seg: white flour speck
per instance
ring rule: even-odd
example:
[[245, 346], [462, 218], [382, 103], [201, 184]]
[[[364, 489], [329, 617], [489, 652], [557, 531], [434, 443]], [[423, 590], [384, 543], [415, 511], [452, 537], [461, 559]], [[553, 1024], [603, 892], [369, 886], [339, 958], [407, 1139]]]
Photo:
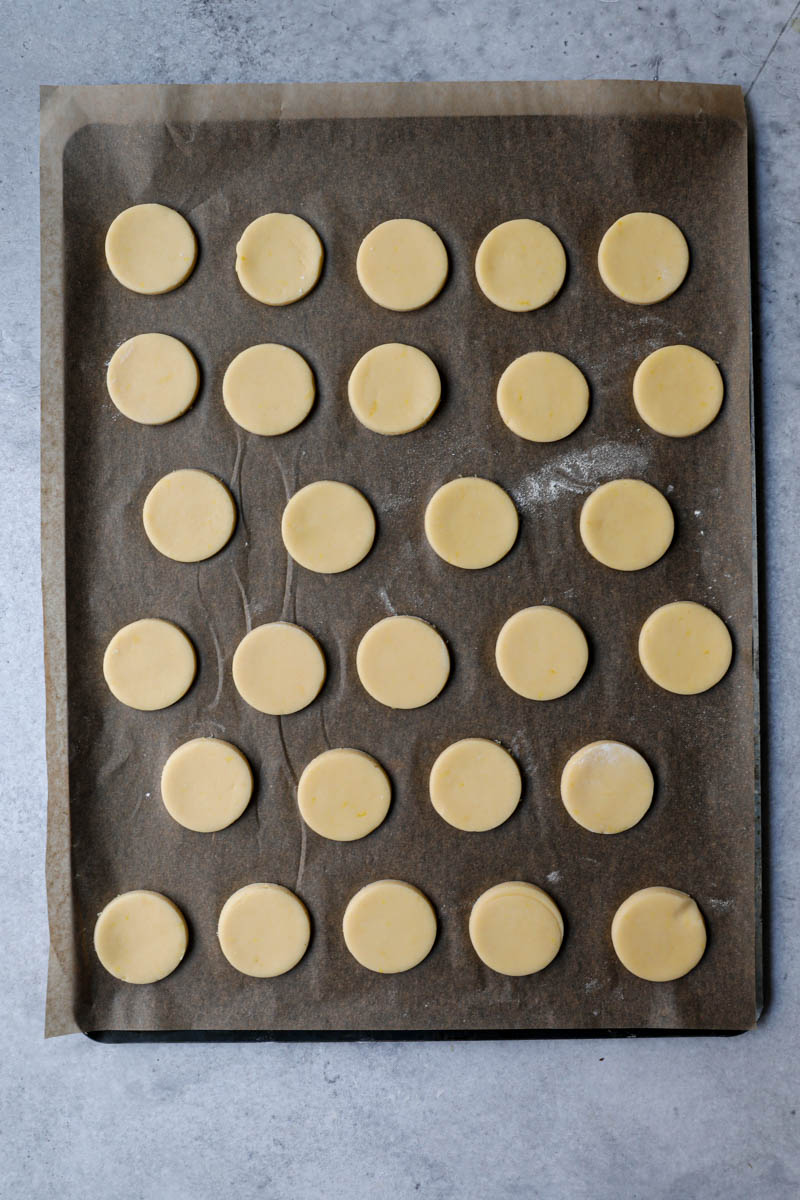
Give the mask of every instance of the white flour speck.
[[733, 899], [725, 899], [711, 898], [709, 902], [712, 908], [717, 911], [726, 912], [730, 910], [733, 906]]
[[558, 883], [561, 879], [561, 870], [554, 870], [546, 876], [547, 882], [552, 883]]

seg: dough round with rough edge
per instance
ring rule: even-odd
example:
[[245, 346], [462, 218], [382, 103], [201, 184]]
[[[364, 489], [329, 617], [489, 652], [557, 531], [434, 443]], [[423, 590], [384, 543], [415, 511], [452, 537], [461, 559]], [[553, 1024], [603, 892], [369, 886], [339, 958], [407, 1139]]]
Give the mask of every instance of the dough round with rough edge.
[[271, 715], [287, 715], [304, 709], [316, 698], [325, 680], [326, 664], [323, 652], [315, 638], [304, 629], [291, 623], [279, 621], [258, 626], [244, 637], [234, 653], [232, 671], [235, 687], [244, 700], [258, 711]]
[[508, 752], [495, 742], [481, 738], [469, 738], [451, 744], [437, 758], [430, 773], [429, 788], [431, 801], [438, 814], [453, 827], [466, 832], [481, 832], [493, 829], [504, 823], [514, 812], [521, 798], [522, 782], [517, 764]]
[[667, 691], [683, 695], [698, 694], [715, 686], [727, 673], [732, 657], [732, 641], [725, 623], [711, 610], [695, 602], [680, 601], [667, 604], [654, 611], [646, 620], [639, 634], [638, 651], [643, 668], [652, 680]]
[[107, 904], [98, 917], [94, 931], [94, 947], [102, 966], [115, 978], [132, 984], [148, 984], [157, 982], [173, 972], [183, 959], [188, 945], [188, 930], [182, 912], [171, 900], [157, 892], [146, 890], [134, 890], [117, 896]]
[[511, 881], [496, 885], [482, 894], [472, 907], [469, 922], [469, 934], [474, 950], [485, 965], [497, 973], [517, 977], [533, 974], [543, 969], [556, 957], [563, 941], [564, 925], [559, 909], [548, 895], [536, 886], [520, 881]]
[[354, 414], [361, 423], [374, 432], [385, 435], [401, 435], [418, 429], [427, 423], [438, 406], [441, 396], [441, 382], [438, 370], [428, 355], [415, 347], [400, 343], [387, 343], [372, 348], [361, 357], [351, 373], [348, 383], [348, 399]]
[[475, 270], [478, 283], [485, 296], [497, 306], [511, 312], [523, 312], [537, 309], [550, 302], [562, 288], [566, 273], [566, 256], [560, 240], [546, 225], [534, 220], [524, 218], [506, 221], [489, 232], [483, 240], [476, 255]]
[[335, 841], [353, 841], [368, 835], [382, 823], [388, 812], [391, 799], [391, 785], [386, 773], [376, 760], [362, 751], [348, 748], [327, 750], [315, 758], [305, 767], [298, 783], [297, 796], [300, 813], [307, 825], [319, 835]]
[[570, 757], [562, 772], [560, 788], [562, 801], [569, 815], [580, 825], [591, 832], [601, 834], [617, 834], [635, 826], [649, 810], [653, 798], [654, 782], [652, 771], [643, 756], [626, 744], [611, 740], [602, 740], [587, 744]]
[[648, 305], [664, 300], [682, 284], [689, 268], [689, 249], [682, 231], [670, 220], [662, 215], [649, 212], [632, 212], [618, 219], [604, 234], [598, 253], [598, 265], [601, 277], [607, 288], [620, 299], [633, 304]]
[[334, 574], [349, 570], [356, 565], [369, 553], [375, 537], [376, 525], [373, 510], [361, 492], [346, 483], [322, 479], [302, 488], [291, 497], [283, 512], [281, 526], [282, 538], [287, 551], [295, 561], [307, 569], [321, 574]]
[[519, 522], [515, 504], [504, 490], [492, 481], [477, 477], [463, 477], [449, 481], [438, 489], [427, 505], [424, 522], [426, 536], [434, 551], [445, 561], [454, 566], [470, 570], [485, 568], [499, 561], [512, 549], [517, 537]]
[[439, 235], [429, 225], [414, 219], [394, 219], [379, 224], [362, 240], [357, 257], [357, 275], [362, 288], [376, 304], [394, 311], [410, 311], [424, 306], [436, 297], [444, 285], [448, 272], [448, 253]]
[[299, 963], [308, 948], [311, 930], [308, 912], [302, 901], [289, 889], [275, 883], [253, 883], [240, 888], [225, 902], [219, 917], [217, 933], [221, 950], [228, 962], [241, 973], [255, 978], [273, 978], [289, 971]]
[[615, 952], [625, 968], [637, 977], [654, 982], [671, 981], [685, 976], [699, 963], [705, 951], [707, 940], [705, 923], [695, 900], [685, 893], [671, 888], [658, 886], [643, 889], [632, 894], [618, 908], [612, 921], [611, 936]]
[[162, 800], [169, 815], [184, 828], [201, 833], [216, 832], [229, 826], [243, 814], [249, 803], [253, 787], [252, 771], [246, 758], [235, 746], [219, 738], [194, 738], [175, 749], [165, 763], [161, 777]]
[[227, 487], [212, 475], [204, 471], [193, 469], [181, 469], [162, 477], [149, 492], [143, 507], [143, 523], [148, 539], [161, 554], [178, 562], [198, 562], [213, 556], [227, 544], [235, 527], [237, 515], [236, 505]]
[[128, 289], [140, 294], [152, 295], [165, 293], [175, 289], [187, 279], [194, 267], [197, 255], [197, 243], [193, 229], [181, 214], [169, 207], [154, 202], [130, 207], [119, 214], [108, 229], [105, 241], [105, 253], [109, 268], [117, 280]]
[[196, 673], [196, 657], [193, 645], [184, 632], [172, 622], [156, 618], [144, 618], [122, 627], [109, 642], [103, 659], [103, 671], [106, 682], [113, 695], [124, 704], [137, 710], [150, 711], [166, 708], [177, 702], [189, 690]]
[[560, 609], [550, 606], [535, 606], [518, 611], [507, 620], [501, 630], [496, 643], [496, 663], [501, 676], [510, 688], [527, 699], [543, 701], [559, 698], [573, 689], [584, 675], [588, 662], [588, 646], [581, 627], [574, 619]]
[[503, 372], [497, 386], [497, 403], [500, 414], [507, 427], [518, 436], [530, 441], [544, 443], [561, 440], [576, 430], [587, 416], [589, 402], [589, 386], [582, 372], [564, 356], [552, 352], [534, 351], [517, 358]]
[[176, 419], [189, 409], [196, 398], [200, 381], [198, 366], [190, 350], [176, 338], [160, 332], [135, 335], [117, 348], [108, 365], [106, 381], [110, 398], [121, 413], [135, 422], [148, 425], [161, 425]]
[[231, 361], [224, 375], [222, 389], [224, 406], [236, 423], [249, 432], [263, 436], [278, 436], [295, 428], [305, 420], [314, 404], [315, 384], [313, 372], [304, 358], [290, 347], [273, 343], [252, 346], [242, 351]]
[[249, 295], [261, 303], [271, 306], [283, 306], [294, 303], [311, 291], [318, 281], [322, 269], [324, 254], [322, 243], [316, 232], [308, 222], [293, 214], [273, 212], [257, 218], [247, 226], [237, 244], [235, 268], [240, 284]]
[[410, 970], [425, 959], [433, 947], [437, 930], [436, 915], [427, 897], [413, 885], [392, 878], [371, 883], [362, 888], [348, 903], [343, 919], [343, 936], [348, 950], [360, 965], [376, 973], [393, 974]]
[[674, 536], [674, 518], [670, 504], [660, 491], [644, 481], [631, 479], [619, 479], [602, 484], [584, 501], [580, 516], [580, 534], [585, 547], [594, 558], [609, 568], [620, 571], [637, 571], [652, 565], [666, 553]]
[[717, 364], [706, 354], [689, 345], [672, 345], [658, 349], [643, 360], [636, 371], [633, 383], [633, 398], [638, 413], [651, 428], [664, 435], [678, 438], [691, 436], [705, 429], [718, 415], [724, 397], [724, 383]]
[[398, 615], [385, 618], [370, 628], [360, 641], [357, 652], [357, 669], [360, 680], [365, 689], [374, 699], [391, 709], [410, 709], [426, 705], [438, 696], [447, 681], [450, 671], [450, 661], [447, 646], [437, 630], [418, 617]]

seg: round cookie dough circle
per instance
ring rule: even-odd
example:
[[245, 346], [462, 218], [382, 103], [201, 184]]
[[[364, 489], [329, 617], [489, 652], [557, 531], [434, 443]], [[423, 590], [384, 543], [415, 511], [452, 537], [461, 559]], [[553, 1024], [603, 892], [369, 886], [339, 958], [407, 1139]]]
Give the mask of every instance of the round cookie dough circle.
[[580, 534], [585, 547], [594, 558], [609, 568], [620, 571], [637, 571], [653, 564], [664, 555], [671, 544], [674, 532], [674, 517], [669, 503], [660, 491], [642, 480], [618, 479], [601, 485], [584, 501], [580, 516]]
[[186, 922], [180, 910], [171, 900], [157, 892], [146, 890], [135, 890], [116, 896], [100, 913], [94, 928], [94, 947], [101, 964], [114, 977], [128, 983], [145, 984], [157, 982], [173, 972], [184, 957], [189, 942]]
[[194, 232], [184, 217], [173, 209], [160, 204], [150, 203], [130, 207], [119, 214], [108, 229], [105, 241], [105, 254], [110, 271], [122, 285], [136, 293], [150, 295], [166, 293], [176, 288], [186, 280], [193, 270], [197, 255], [197, 244]]
[[510, 688], [527, 699], [542, 701], [559, 698], [573, 689], [584, 675], [588, 662], [588, 646], [582, 629], [574, 619], [560, 609], [549, 606], [533, 606], [513, 614], [502, 627], [496, 643], [496, 663], [501, 676]]
[[427, 505], [424, 521], [426, 537], [437, 555], [451, 565], [470, 570], [488, 567], [502, 559], [512, 548], [516, 540], [519, 524], [516, 508], [507, 493], [494, 482], [478, 477], [462, 477], [448, 482], [438, 489]]
[[439, 694], [447, 681], [450, 671], [450, 661], [447, 646], [438, 632], [421, 618], [399, 615], [385, 618], [370, 628], [360, 641], [357, 652], [357, 669], [360, 680], [365, 689], [375, 700], [392, 709], [410, 709], [427, 705]]
[[415, 347], [400, 343], [388, 343], [374, 347], [365, 353], [354, 367], [348, 382], [349, 403], [357, 419], [373, 432], [385, 435], [401, 435], [415, 430], [426, 424], [438, 406], [441, 395], [441, 381], [437, 368], [427, 355]]
[[249, 763], [243, 754], [232, 744], [217, 738], [197, 738], [180, 745], [167, 759], [161, 774], [162, 800], [170, 816], [183, 827], [196, 832], [209, 833], [224, 829], [237, 820], [246, 809], [252, 795], [253, 779]]
[[377, 973], [392, 974], [410, 970], [426, 958], [434, 944], [437, 928], [436, 914], [426, 896], [412, 884], [390, 879], [377, 881], [363, 887], [348, 903], [343, 920], [343, 936], [348, 950], [361, 966]]
[[497, 973], [517, 977], [533, 974], [545, 968], [557, 955], [563, 940], [564, 927], [560, 911], [548, 895], [536, 886], [520, 881], [511, 881], [491, 887], [478, 898], [472, 908], [469, 921], [469, 935], [475, 951], [484, 964]]
[[298, 426], [308, 415], [315, 400], [315, 380], [310, 367], [301, 355], [289, 347], [272, 342], [249, 347], [238, 354], [230, 363], [223, 378], [222, 391], [225, 408], [236, 423], [249, 432], [263, 436], [278, 436]]
[[707, 939], [705, 924], [696, 902], [687, 894], [670, 887], [647, 887], [632, 894], [618, 908], [612, 921], [611, 936], [615, 952], [625, 968], [637, 977], [654, 982], [672, 981], [686, 975], [698, 964], [705, 951]]
[[452, 826], [462, 831], [481, 832], [493, 829], [505, 822], [515, 810], [520, 800], [522, 785], [519, 769], [510, 754], [495, 742], [481, 738], [469, 738], [451, 744], [437, 758], [430, 773], [429, 788], [431, 801], [438, 814]]
[[256, 710], [271, 715], [287, 715], [305, 708], [316, 698], [325, 680], [326, 666], [324, 655], [315, 638], [304, 629], [291, 623], [279, 621], [260, 625], [249, 632], [239, 644], [234, 654], [232, 668], [234, 683], [241, 697]]
[[309, 915], [305, 906], [295, 894], [281, 885], [270, 883], [252, 883], [238, 890], [225, 902], [220, 914], [217, 933], [221, 950], [230, 964], [242, 974], [259, 978], [271, 978], [284, 974], [297, 965], [307, 950], [311, 931]]
[[366, 836], [382, 823], [388, 813], [391, 797], [391, 786], [385, 771], [373, 757], [356, 749], [338, 748], [323, 752], [305, 767], [298, 783], [297, 796], [300, 813], [307, 825], [319, 835], [335, 841], [353, 841]]
[[644, 758], [630, 746], [610, 739], [587, 744], [570, 757], [562, 772], [560, 788], [562, 801], [569, 815], [580, 825], [591, 832], [601, 834], [616, 834], [633, 827], [644, 817], [652, 802], [654, 787], [652, 771]]
[[667, 691], [683, 695], [699, 694], [715, 686], [726, 674], [732, 660], [732, 641], [726, 625], [712, 610], [694, 602], [680, 601], [667, 604], [654, 611], [646, 620], [639, 634], [638, 651], [643, 668], [652, 680]]
[[198, 392], [200, 377], [196, 361], [189, 349], [179, 339], [160, 333], [139, 334], [120, 345], [109, 362], [106, 379], [108, 392], [117, 409], [126, 417], [141, 424], [160, 425], [176, 419], [191, 407]]
[[414, 219], [394, 219], [379, 224], [362, 240], [357, 257], [357, 275], [362, 288], [376, 304], [394, 311], [408, 311], [420, 308], [432, 301], [442, 289], [448, 275], [448, 255], [442, 239], [429, 225]]
[[363, 495], [350, 485], [336, 481], [324, 480], [311, 483], [294, 494], [285, 507], [281, 523], [282, 538], [287, 551], [295, 561], [307, 569], [321, 574], [335, 574], [349, 570], [367, 555], [374, 541], [376, 526], [373, 510]]
[[689, 266], [689, 250], [683, 233], [671, 220], [659, 214], [648, 212], [633, 212], [620, 217], [604, 234], [598, 253], [598, 265], [601, 277], [607, 288], [620, 299], [633, 304], [648, 305], [664, 300], [682, 284]]
[[308, 222], [293, 214], [272, 212], [259, 217], [248, 225], [237, 244], [235, 268], [240, 284], [250, 296], [264, 304], [272, 306], [284, 306], [295, 302], [305, 296], [317, 283], [322, 269], [324, 253], [322, 244], [316, 232]]
[[566, 256], [560, 240], [546, 225], [532, 219], [515, 219], [503, 223], [491, 230], [482, 241], [476, 257], [475, 270], [478, 283], [485, 296], [497, 306], [511, 312], [523, 312], [537, 309], [550, 302], [562, 288], [566, 272]]
[[561, 440], [576, 430], [587, 416], [589, 402], [589, 386], [582, 372], [564, 356], [552, 352], [534, 351], [517, 358], [503, 372], [497, 386], [497, 403], [500, 414], [507, 427], [518, 436], [530, 441], [543, 443]]
[[633, 383], [633, 398], [638, 413], [651, 428], [664, 435], [678, 438], [691, 436], [706, 428], [718, 415], [724, 397], [724, 383], [717, 365], [708, 355], [688, 345], [672, 345], [658, 349], [643, 360], [636, 371]]
[[143, 507], [143, 523], [148, 539], [161, 554], [178, 562], [197, 562], [211, 557], [224, 547], [232, 535], [236, 522], [236, 505], [226, 486], [207, 472], [194, 469], [181, 469], [162, 477], [149, 492]]
[[103, 663], [103, 671], [106, 682], [113, 695], [124, 704], [137, 710], [150, 711], [166, 708], [177, 702], [189, 689], [196, 674], [196, 656], [192, 643], [181, 629], [171, 622], [157, 618], [145, 618], [126, 625], [117, 632], [106, 647]]

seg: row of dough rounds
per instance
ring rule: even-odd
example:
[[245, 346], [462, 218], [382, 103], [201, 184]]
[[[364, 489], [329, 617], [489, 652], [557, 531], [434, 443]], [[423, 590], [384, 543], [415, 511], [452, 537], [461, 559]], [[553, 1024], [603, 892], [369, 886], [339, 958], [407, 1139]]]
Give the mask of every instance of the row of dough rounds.
[[[658, 885], [632, 893], [617, 909], [610, 928], [613, 947], [624, 967], [634, 975], [651, 982], [673, 981], [689, 973], [702, 958], [706, 945], [706, 927], [698, 905], [687, 893]], [[469, 938], [478, 957], [490, 969], [505, 976], [530, 976], [547, 967], [559, 953], [565, 933], [560, 909], [546, 892], [525, 881], [506, 881], [487, 889], [473, 904], [469, 919]], [[432, 950], [437, 934], [437, 916], [428, 898], [411, 883], [385, 878], [363, 886], [346, 905], [341, 929], [347, 950], [362, 967], [379, 974], [397, 974], [418, 966]], [[232, 966], [246, 976], [272, 979], [291, 970], [305, 956], [311, 936], [311, 922], [305, 905], [291, 890], [274, 883], [252, 883], [236, 891], [225, 903], [219, 915], [217, 934], [221, 951]], [[156, 891], [138, 890], [117, 895], [100, 913], [94, 931], [94, 947], [103, 967], [120, 981], [147, 985], [164, 978], [178, 967], [188, 948], [188, 929], [182, 912], [171, 900]]]

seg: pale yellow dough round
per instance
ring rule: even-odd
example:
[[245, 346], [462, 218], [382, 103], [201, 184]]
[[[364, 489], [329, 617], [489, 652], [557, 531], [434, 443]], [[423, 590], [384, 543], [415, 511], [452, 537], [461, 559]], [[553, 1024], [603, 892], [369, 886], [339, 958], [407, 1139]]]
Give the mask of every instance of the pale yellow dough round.
[[105, 252], [108, 265], [115, 278], [125, 287], [137, 293], [151, 295], [169, 292], [184, 282], [193, 270], [197, 255], [197, 244], [194, 232], [184, 217], [173, 209], [160, 204], [149, 203], [130, 207], [119, 214], [108, 229], [105, 241]]
[[433, 947], [437, 929], [436, 915], [427, 897], [413, 885], [388, 878], [364, 886], [348, 903], [343, 920], [343, 935], [348, 950], [361, 966], [377, 973], [392, 974], [410, 970], [425, 959]]
[[555, 958], [563, 942], [564, 926], [559, 909], [548, 895], [536, 886], [520, 881], [511, 881], [496, 885], [482, 894], [472, 907], [469, 922], [469, 935], [476, 953], [486, 966], [500, 974], [517, 977], [533, 974], [543, 969]]
[[651, 769], [642, 755], [626, 744], [610, 740], [603, 740], [587, 744], [570, 757], [562, 772], [560, 788], [562, 801], [569, 815], [580, 825], [591, 832], [601, 834], [616, 834], [631, 828], [642, 819], [650, 807], [654, 790], [654, 781]]
[[242, 974], [259, 978], [272, 978], [288, 972], [303, 958], [309, 944], [311, 929], [308, 912], [301, 900], [287, 888], [273, 883], [252, 883], [236, 891], [225, 903], [220, 914], [217, 933], [221, 950], [228, 962]]
[[496, 645], [496, 663], [501, 676], [510, 688], [527, 699], [543, 701], [559, 698], [573, 689], [584, 675], [588, 662], [588, 648], [585, 636], [578, 623], [562, 610], [549, 606], [535, 606], [521, 610], [510, 617], [501, 629]]
[[117, 979], [134, 984], [148, 984], [157, 982], [173, 972], [183, 959], [188, 945], [188, 932], [186, 922], [180, 910], [171, 900], [157, 892], [146, 890], [135, 890], [116, 896], [100, 913], [94, 928], [94, 947], [102, 966]]
[[518, 767], [511, 755], [497, 743], [481, 738], [469, 738], [451, 744], [436, 759], [430, 774], [429, 787], [431, 801], [438, 814], [452, 826], [462, 831], [481, 832], [496, 828], [507, 820], [515, 810], [521, 797], [522, 782]]
[[278, 436], [298, 426], [308, 415], [315, 400], [315, 382], [313, 373], [304, 358], [290, 347], [273, 343], [251, 346], [239, 353], [228, 366], [223, 379], [222, 390], [225, 408], [236, 423], [249, 432], [263, 436]]
[[427, 505], [424, 522], [426, 536], [434, 551], [445, 561], [454, 566], [471, 570], [488, 567], [502, 559], [512, 548], [516, 540], [519, 523], [514, 503], [503, 489], [491, 481], [476, 477], [463, 477], [450, 481], [439, 488]]
[[391, 797], [391, 786], [385, 771], [373, 757], [356, 749], [338, 748], [323, 752], [306, 766], [298, 783], [297, 796], [300, 813], [307, 825], [319, 835], [335, 841], [353, 841], [368, 835], [382, 823], [388, 813]]
[[729, 631], [723, 621], [711, 610], [695, 602], [681, 601], [667, 604], [657, 609], [647, 618], [640, 632], [638, 646], [640, 660], [645, 671], [654, 682], [667, 691], [684, 695], [701, 693], [715, 686], [726, 674], [732, 660], [732, 643]]
[[177, 702], [189, 689], [196, 674], [196, 657], [193, 645], [184, 632], [171, 622], [157, 618], [144, 618], [127, 625], [117, 632], [108, 644], [103, 661], [103, 671], [106, 682], [113, 695], [124, 704], [135, 709], [146, 711], [163, 709]]
[[546, 225], [532, 219], [513, 219], [498, 225], [484, 238], [477, 253], [475, 267], [477, 280], [481, 289], [488, 299], [497, 306], [512, 312], [523, 312], [537, 309], [550, 302], [562, 288], [566, 272], [566, 256], [560, 240]]
[[427, 355], [415, 347], [400, 343], [387, 343], [373, 348], [364, 354], [353, 369], [348, 382], [349, 403], [357, 419], [373, 432], [385, 435], [400, 435], [416, 430], [427, 423], [438, 406], [441, 395], [441, 381], [437, 368]]
[[211, 557], [224, 547], [232, 535], [236, 522], [236, 505], [226, 486], [207, 472], [194, 469], [183, 469], [172, 472], [158, 481], [148, 494], [143, 507], [143, 523], [149, 541], [164, 556], [179, 562], [197, 562]]
[[324, 255], [323, 246], [316, 232], [308, 222], [293, 214], [272, 212], [259, 217], [247, 226], [236, 247], [235, 269], [240, 283], [248, 294], [261, 303], [272, 306], [284, 306], [295, 302], [305, 296], [316, 284], [321, 273]]
[[601, 277], [607, 288], [621, 300], [640, 305], [649, 305], [668, 298], [682, 283], [689, 267], [689, 250], [683, 233], [671, 220], [659, 214], [648, 212], [632, 212], [618, 219], [604, 234], [598, 253], [598, 265]]
[[162, 800], [169, 815], [182, 826], [195, 832], [208, 833], [219, 831], [229, 826], [243, 814], [251, 798], [253, 786], [252, 772], [246, 757], [232, 744], [217, 738], [197, 738], [180, 745], [167, 759], [161, 774]]
[[393, 219], [378, 225], [363, 239], [358, 252], [356, 265], [359, 282], [369, 297], [380, 306], [395, 311], [407, 311], [420, 308], [432, 301], [442, 289], [448, 275], [448, 255], [442, 239], [429, 225], [414, 219]]
[[527, 440], [543, 443], [561, 440], [576, 430], [587, 416], [589, 402], [589, 386], [582, 372], [564, 356], [552, 352], [534, 351], [517, 358], [503, 372], [497, 386], [497, 405], [503, 421], [514, 434]]
[[630, 895], [617, 910], [612, 922], [611, 935], [615, 952], [625, 968], [637, 977], [654, 982], [671, 981], [685, 976], [699, 963], [705, 951], [707, 938], [704, 920], [695, 900], [685, 893], [671, 888], [658, 886], [645, 888]]
[[326, 666], [324, 655], [315, 638], [302, 628], [290, 623], [279, 621], [258, 626], [246, 635], [237, 648], [233, 657], [232, 670], [235, 687], [244, 700], [258, 711], [275, 716], [292, 714], [308, 706], [317, 696], [325, 680]]
[[293, 559], [308, 570], [324, 574], [334, 574], [349, 570], [367, 555], [374, 541], [376, 526], [373, 510], [363, 495], [352, 486], [336, 481], [325, 480], [312, 483], [299, 490], [287, 503], [282, 516], [281, 529], [284, 546]]
[[357, 652], [357, 671], [363, 687], [375, 700], [392, 709], [410, 709], [426, 705], [440, 693], [450, 674], [450, 661], [447, 646], [438, 632], [424, 620], [410, 616], [391, 616], [380, 621], [369, 629], [360, 641]]
[[618, 479], [601, 485], [584, 502], [580, 516], [580, 532], [583, 543], [592, 556], [607, 567], [620, 571], [637, 571], [651, 565], [664, 555], [671, 544], [674, 532], [674, 517], [669, 503], [660, 491], [644, 481], [631, 479]]
[[644, 359], [637, 369], [633, 383], [633, 398], [638, 413], [651, 428], [664, 435], [678, 438], [691, 436], [706, 428], [717, 417], [723, 401], [724, 387], [722, 376], [715, 362], [701, 351], [687, 345], [670, 345], [657, 350]]
[[172, 421], [186, 412], [195, 400], [199, 388], [200, 376], [194, 356], [182, 342], [171, 336], [159, 333], [139, 334], [120, 345], [110, 360], [107, 371], [107, 389], [114, 404], [123, 415], [141, 424], [158, 425]]

